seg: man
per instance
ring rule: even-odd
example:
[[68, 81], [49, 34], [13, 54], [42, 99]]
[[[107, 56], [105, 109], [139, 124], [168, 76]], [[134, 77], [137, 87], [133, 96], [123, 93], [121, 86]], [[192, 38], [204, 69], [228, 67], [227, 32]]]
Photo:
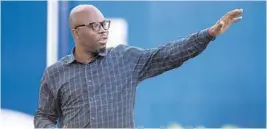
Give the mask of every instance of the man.
[[241, 19], [243, 17], [237, 17], [244, 11], [240, 8], [229, 12], [219, 20], [216, 24], [209, 28], [202, 30], [187, 37], [161, 46], [157, 48], [147, 50], [125, 45], [120, 45], [114, 48], [106, 49], [106, 45], [108, 36], [108, 30], [110, 26], [110, 21], [106, 20], [101, 12], [95, 7], [91, 5], [79, 5], [72, 9], [70, 13], [70, 25], [75, 43], [72, 53], [64, 57], [54, 64], [46, 69], [41, 81], [40, 95], [39, 102], [39, 106], [34, 119], [34, 124], [35, 128], [55, 128], [58, 123], [59, 127], [74, 128], [130, 128], [134, 127], [133, 115], [134, 107], [136, 86], [143, 80], [160, 74], [166, 71], [179, 67], [187, 60], [196, 56], [201, 53], [216, 36], [225, 32], [232, 23]]

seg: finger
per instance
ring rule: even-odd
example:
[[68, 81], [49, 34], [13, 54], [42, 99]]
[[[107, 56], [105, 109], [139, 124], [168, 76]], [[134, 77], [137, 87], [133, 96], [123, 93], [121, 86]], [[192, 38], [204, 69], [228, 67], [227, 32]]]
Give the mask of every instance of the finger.
[[243, 13], [243, 9], [237, 9], [230, 11], [228, 14], [228, 16], [232, 17], [233, 18], [234, 18], [242, 14]]
[[242, 16], [234, 18], [233, 17], [233, 22], [236, 22], [242, 19]]

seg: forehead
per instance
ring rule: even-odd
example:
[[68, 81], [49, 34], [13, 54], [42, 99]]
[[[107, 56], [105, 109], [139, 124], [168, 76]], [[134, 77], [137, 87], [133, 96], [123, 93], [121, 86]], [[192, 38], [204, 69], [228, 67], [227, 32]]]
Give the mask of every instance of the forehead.
[[81, 16], [79, 16], [80, 22], [83, 22], [81, 23], [85, 24], [93, 22], [101, 22], [105, 19], [102, 13], [98, 10], [86, 10], [82, 12]]

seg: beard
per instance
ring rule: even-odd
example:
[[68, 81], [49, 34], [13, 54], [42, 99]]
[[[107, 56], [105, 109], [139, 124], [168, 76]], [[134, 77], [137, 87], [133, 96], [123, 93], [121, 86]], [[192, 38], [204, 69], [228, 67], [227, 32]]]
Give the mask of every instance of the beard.
[[96, 42], [81, 42], [82, 47], [88, 52], [93, 53], [91, 54], [97, 55], [101, 53], [104, 53], [106, 50], [106, 45], [102, 45], [99, 43], [97, 42], [99, 41], [94, 41]]
[[97, 48], [93, 49], [93, 54], [98, 55], [100, 53], [104, 53], [106, 49], [106, 47], [95, 47]]
[[105, 52], [106, 48], [104, 47], [105, 48], [100, 48], [98, 52], [98, 53], [102, 53]]

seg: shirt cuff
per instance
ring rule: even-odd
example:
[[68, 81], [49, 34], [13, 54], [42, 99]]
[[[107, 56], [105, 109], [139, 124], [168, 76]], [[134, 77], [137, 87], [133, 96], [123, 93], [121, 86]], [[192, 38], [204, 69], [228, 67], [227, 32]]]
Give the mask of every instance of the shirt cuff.
[[208, 42], [213, 41], [217, 38], [215, 37], [210, 35], [208, 31], [210, 29], [209, 28], [199, 31], [198, 36], [199, 41], [204, 42]]

